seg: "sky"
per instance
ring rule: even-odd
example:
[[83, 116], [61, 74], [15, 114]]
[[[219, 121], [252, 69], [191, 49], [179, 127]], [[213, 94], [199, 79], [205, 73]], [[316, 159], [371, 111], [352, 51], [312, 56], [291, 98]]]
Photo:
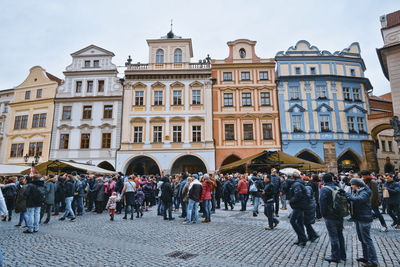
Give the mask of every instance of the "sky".
[[[127, 0], [34, 0], [1, 0], [0, 13], [0, 89], [9, 89], [22, 83], [28, 74], [31, 67], [39, 65], [58, 77], [64, 79], [63, 72], [72, 60], [70, 54], [92, 44], [96, 45], [111, 51], [116, 55], [113, 60], [116, 65], [123, 66], [128, 55], [132, 56], [133, 62], [148, 63], [148, 47], [145, 39], [155, 39], [165, 35], [170, 29], [170, 22], [172, 18], [174, 33], [185, 38], [192, 38], [194, 55], [193, 62], [203, 59], [209, 54], [214, 59], [225, 59], [228, 55], [227, 42], [241, 38], [257, 41], [256, 54], [263, 58], [273, 58], [278, 51], [285, 50], [300, 40], [306, 40], [321, 50], [340, 51], [354, 42], [360, 42], [361, 53], [367, 68], [364, 76], [369, 78], [374, 88], [373, 95], [381, 95], [390, 91], [390, 84], [384, 76], [375, 49], [383, 46], [380, 28], [379, 16], [400, 10], [399, 0], [345, 0], [325, 1], [321, 0], [295, 1], [283, 0], [279, 1], [237, 0], [164, 0], [160, 1], [150, 0], [145, 1]], [[118, 69], [123, 76], [124, 68]]]

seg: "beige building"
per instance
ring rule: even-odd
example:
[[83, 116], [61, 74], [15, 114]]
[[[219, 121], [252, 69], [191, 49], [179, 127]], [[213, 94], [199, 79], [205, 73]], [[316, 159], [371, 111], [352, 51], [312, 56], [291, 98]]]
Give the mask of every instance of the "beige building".
[[170, 31], [167, 35], [158, 39], [147, 40], [149, 48], [149, 64], [132, 64], [128, 58], [124, 90], [121, 147], [117, 154], [117, 170], [127, 174], [136, 173], [140, 174], [175, 173], [184, 171], [195, 172], [211, 172], [215, 170], [215, 153], [212, 132], [212, 85], [210, 59], [203, 60], [197, 64], [189, 61], [193, 57], [192, 40], [188, 38], [181, 38]]
[[4, 157], [4, 163], [15, 164], [24, 164], [26, 155], [29, 163], [34, 160], [34, 156], [38, 155], [40, 158], [39, 162], [43, 162], [48, 161], [54, 109], [54, 99], [58, 85], [61, 85], [61, 80], [47, 72], [41, 66], [35, 66], [30, 69], [30, 73], [23, 83], [14, 88], [14, 96], [13, 100], [10, 104], [10, 123], [8, 124], [7, 139]]
[[0, 91], [0, 163], [3, 162], [5, 154], [6, 139], [9, 121], [9, 105], [13, 98], [14, 93], [14, 89], [6, 89], [8, 90], [4, 90]]

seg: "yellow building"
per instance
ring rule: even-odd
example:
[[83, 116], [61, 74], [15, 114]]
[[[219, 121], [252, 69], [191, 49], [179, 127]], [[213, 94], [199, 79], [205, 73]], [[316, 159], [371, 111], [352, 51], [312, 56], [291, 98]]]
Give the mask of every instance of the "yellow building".
[[8, 125], [6, 148], [4, 158], [4, 163], [15, 164], [24, 164], [25, 160], [29, 162], [33, 162], [36, 155], [40, 157], [38, 162], [44, 162], [48, 160], [54, 109], [54, 99], [56, 94], [57, 88], [61, 83], [60, 79], [48, 73], [41, 66], [35, 66], [30, 69], [30, 73], [23, 83], [14, 88], [14, 96], [13, 100], [10, 104], [10, 122]]

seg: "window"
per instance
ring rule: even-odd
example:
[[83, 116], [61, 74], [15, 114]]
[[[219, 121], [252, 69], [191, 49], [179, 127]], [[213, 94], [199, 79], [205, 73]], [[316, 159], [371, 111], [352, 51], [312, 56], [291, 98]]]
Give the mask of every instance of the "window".
[[346, 87], [343, 87], [343, 92], [344, 100], [351, 101], [350, 92], [350, 88]]
[[26, 129], [27, 127], [27, 125], [28, 115], [25, 115], [21, 116], [16, 116], [15, 119], [14, 129]]
[[2, 112], [7, 113], [8, 112], [8, 108], [9, 106], [7, 102], [4, 107], [4, 111]]
[[259, 79], [262, 80], [268, 80], [269, 79], [268, 76], [268, 72], [266, 71], [261, 71], [263, 72], [259, 72]]
[[81, 144], [80, 148], [83, 149], [87, 149], [89, 148], [90, 140], [90, 134], [88, 133], [83, 133], [85, 134], [81, 134]]
[[143, 133], [143, 127], [141, 126], [135, 126], [134, 129], [134, 135], [133, 142], [136, 143], [142, 143], [143, 139], [142, 141]]
[[163, 105], [163, 91], [154, 91], [154, 105]]
[[135, 91], [135, 106], [143, 106], [144, 104], [144, 91]]
[[197, 104], [201, 104], [201, 90], [192, 90], [192, 104], [196, 105]]
[[388, 141], [388, 148], [389, 152], [393, 152], [392, 141]]
[[300, 67], [295, 67], [295, 73], [296, 75], [300, 75], [301, 74], [301, 70]]
[[71, 118], [72, 106], [64, 106], [63, 109], [62, 116], [62, 120], [70, 120]]
[[88, 93], [92, 93], [93, 91], [93, 81], [87, 81], [87, 91]]
[[227, 107], [232, 107], [233, 105], [233, 94], [231, 93], [224, 93], [224, 106]]
[[16, 157], [23, 157], [24, 145], [25, 144], [21, 143], [19, 144], [12, 144], [11, 147], [10, 156], [11, 158]]
[[223, 80], [226, 81], [232, 81], [232, 72], [224, 72], [223, 75]]
[[300, 115], [292, 115], [292, 122], [293, 132], [300, 132], [304, 131], [302, 129], [302, 116]]
[[227, 124], [223, 125], [225, 126], [225, 140], [229, 141], [231, 140], [235, 140], [234, 135], [234, 124]]
[[84, 67], [86, 68], [90, 68], [90, 62], [91, 61], [87, 60], [85, 61], [84, 62]]
[[310, 67], [310, 74], [312, 75], [316, 75], [316, 68], [314, 67]]
[[104, 92], [104, 80], [99, 80], [98, 83], [98, 92]]
[[360, 133], [364, 133], [365, 132], [364, 123], [364, 118], [360, 117], [357, 117], [357, 120], [358, 130]]
[[250, 72], [241, 72], [241, 80], [250, 80]]
[[180, 90], [174, 90], [173, 93], [173, 105], [182, 105], [182, 91]]
[[328, 132], [330, 131], [329, 124], [329, 119], [330, 119], [329, 115], [321, 115], [320, 118], [320, 126], [321, 132]]
[[110, 148], [111, 146], [111, 133], [102, 133], [102, 148]]
[[178, 48], [176, 50], [175, 48], [174, 55], [174, 63], [182, 63], [182, 50]]
[[350, 69], [350, 75], [352, 76], [356, 76], [355, 69]]
[[82, 119], [91, 119], [92, 111], [92, 106], [83, 106], [83, 114]]
[[253, 124], [243, 124], [244, 138], [244, 140], [253, 140]]
[[270, 93], [268, 92], [261, 92], [260, 96], [261, 98], [261, 106], [270, 106]]
[[327, 99], [327, 91], [325, 86], [317, 85], [316, 88], [316, 97], [319, 99]]
[[162, 142], [162, 126], [154, 126], [153, 129], [153, 141], [154, 143], [158, 143]]
[[383, 152], [386, 152], [386, 144], [385, 140], [381, 140], [381, 148]]
[[263, 140], [272, 140], [273, 138], [272, 128], [272, 124], [268, 123], [266, 124], [262, 124], [263, 134]]
[[25, 91], [25, 99], [30, 99], [30, 95], [31, 91], [29, 90], [27, 91]]
[[36, 98], [41, 98], [42, 96], [42, 89], [37, 89], [36, 94]]
[[82, 89], [82, 81], [76, 81], [76, 93], [81, 93]]
[[94, 60], [93, 62], [93, 66], [94, 68], [98, 68], [99, 66], [99, 60]]
[[173, 142], [182, 142], [182, 126], [173, 126]]
[[156, 64], [163, 64], [164, 62], [164, 51], [162, 49], [158, 49], [156, 52]]
[[298, 86], [290, 86], [289, 89], [289, 99], [292, 100], [296, 100], [300, 99], [300, 95], [299, 88]]
[[242, 106], [251, 106], [251, 93], [242, 93]]
[[106, 119], [112, 119], [113, 107], [113, 105], [104, 105], [103, 118]]
[[32, 128], [38, 128], [39, 126], [39, 118], [40, 114], [35, 114], [33, 115], [32, 124]]
[[201, 126], [192, 126], [192, 141], [195, 142], [201, 142]]
[[69, 134], [61, 134], [60, 137], [60, 143], [59, 148], [62, 149], [68, 149], [69, 143]]
[[358, 88], [353, 88], [353, 100], [355, 101], [359, 101], [361, 100], [360, 95], [360, 89]]
[[28, 155], [32, 157], [36, 155], [41, 156], [42, 156], [43, 146], [43, 142], [34, 142], [29, 144], [29, 148]]
[[347, 123], [349, 132], [353, 132], [353, 133], [355, 132], [354, 117], [347, 117]]
[[40, 114], [39, 128], [40, 127], [44, 127], [46, 126], [46, 122], [47, 114], [45, 113], [44, 113]]

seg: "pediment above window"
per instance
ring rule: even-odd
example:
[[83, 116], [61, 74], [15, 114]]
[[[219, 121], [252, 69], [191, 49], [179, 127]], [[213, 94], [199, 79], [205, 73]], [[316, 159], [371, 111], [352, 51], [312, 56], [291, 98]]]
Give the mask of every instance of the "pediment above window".
[[296, 112], [294, 113], [301, 112], [305, 112], [305, 109], [301, 106], [299, 104], [295, 104], [289, 108], [288, 111], [291, 112]]
[[315, 109], [315, 111], [320, 112], [329, 112], [333, 111], [333, 108], [332, 108], [328, 105], [325, 103], [324, 103], [320, 105]]
[[363, 108], [357, 105], [352, 105], [343, 110], [347, 113], [360, 113], [364, 114], [368, 111]]

